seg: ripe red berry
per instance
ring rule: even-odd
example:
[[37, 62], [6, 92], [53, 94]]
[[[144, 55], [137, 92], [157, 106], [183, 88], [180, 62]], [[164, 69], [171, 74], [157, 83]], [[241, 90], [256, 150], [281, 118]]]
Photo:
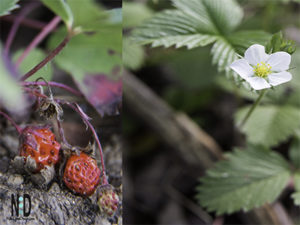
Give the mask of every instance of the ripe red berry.
[[35, 161], [37, 166], [35, 172], [38, 172], [46, 166], [55, 165], [59, 161], [59, 157], [60, 143], [56, 142], [54, 134], [52, 133], [50, 129], [43, 127], [33, 126], [29, 126], [23, 129], [22, 133], [20, 137], [20, 155], [25, 157], [25, 161], [30, 155]]
[[93, 194], [97, 187], [100, 182], [100, 176], [101, 172], [97, 165], [96, 160], [92, 158], [81, 151], [80, 155], [72, 155], [68, 160], [64, 172], [63, 178], [64, 182], [68, 188], [77, 193], [85, 196], [89, 196]]

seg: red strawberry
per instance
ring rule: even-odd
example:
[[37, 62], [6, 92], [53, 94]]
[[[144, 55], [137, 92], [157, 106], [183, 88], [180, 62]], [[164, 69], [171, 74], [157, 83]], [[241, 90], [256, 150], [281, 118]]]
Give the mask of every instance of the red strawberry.
[[96, 160], [92, 158], [81, 151], [80, 155], [72, 155], [68, 160], [64, 172], [63, 178], [64, 182], [68, 188], [77, 193], [85, 196], [89, 196], [93, 194], [97, 187], [100, 182], [100, 176], [101, 172], [97, 165]]
[[33, 126], [29, 126], [24, 128], [20, 137], [20, 155], [25, 157], [25, 161], [29, 156], [35, 160], [37, 168], [35, 172], [38, 172], [46, 166], [55, 165], [59, 161], [59, 157], [60, 143], [56, 142], [54, 134], [52, 133], [50, 129], [43, 127]]

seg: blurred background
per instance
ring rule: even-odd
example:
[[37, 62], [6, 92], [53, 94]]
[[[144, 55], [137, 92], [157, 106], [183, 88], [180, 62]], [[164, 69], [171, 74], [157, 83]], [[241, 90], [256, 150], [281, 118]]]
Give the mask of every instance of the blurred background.
[[[140, 46], [129, 40], [132, 30], [161, 10], [173, 8], [171, 2], [166, 0], [144, 0], [128, 1], [124, 0], [123, 5], [123, 61], [125, 68], [125, 74], [123, 79], [124, 89], [124, 108], [123, 120], [124, 146], [126, 150], [124, 154], [124, 210], [123, 217], [125, 224], [213, 224], [283, 224], [300, 223], [299, 216], [299, 208], [294, 206], [287, 189], [280, 198], [280, 203], [255, 210], [249, 213], [236, 213], [216, 219], [214, 213], [208, 213], [200, 207], [195, 198], [199, 178], [205, 174], [205, 168], [210, 167], [220, 157], [220, 153], [229, 151], [235, 146], [243, 146], [245, 141], [244, 137], [234, 126], [233, 116], [239, 106], [251, 103], [255, 97], [248, 91], [234, 87], [222, 73], [218, 73], [217, 67], [212, 65], [211, 46], [196, 48], [191, 50], [170, 48], [152, 48], [148, 46]], [[287, 93], [290, 88], [299, 89], [300, 79], [300, 4], [290, 0], [239, 0], [238, 2], [244, 11], [244, 18], [239, 28], [261, 30], [274, 34], [282, 29], [285, 38], [294, 40], [298, 48], [293, 57], [292, 67], [297, 67], [292, 70], [294, 86], [272, 92], [272, 96], [268, 96], [265, 101], [281, 102], [294, 100], [294, 104], [300, 105], [299, 91], [293, 94], [293, 98], [287, 98]], [[286, 156], [287, 142], [277, 147], [277, 150]], [[283, 221], [279, 222], [271, 216], [275, 213]]]

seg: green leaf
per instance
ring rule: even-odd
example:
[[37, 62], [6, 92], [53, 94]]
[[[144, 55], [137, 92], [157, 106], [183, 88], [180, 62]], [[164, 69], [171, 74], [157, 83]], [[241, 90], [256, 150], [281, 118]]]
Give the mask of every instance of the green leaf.
[[[246, 134], [247, 139], [250, 143], [259, 144], [266, 146], [274, 146], [285, 140], [292, 135], [299, 126], [300, 122], [300, 116], [299, 109], [295, 107], [291, 106], [274, 106], [271, 105], [267, 106], [258, 106], [251, 115], [246, 123], [241, 130]], [[250, 107], [246, 107], [239, 110], [235, 116], [236, 124], [240, 124], [240, 123], [248, 111]]]
[[0, 3], [0, 16], [3, 16], [11, 13], [9, 12], [19, 7], [19, 5], [17, 5], [17, 4], [19, 0], [1, 0]]
[[265, 46], [268, 42], [270, 40], [271, 36], [270, 34], [263, 31], [257, 30], [241, 30], [243, 31], [238, 31], [232, 34], [228, 35], [227, 36], [228, 41], [233, 45], [237, 53], [243, 56], [245, 54], [244, 53], [248, 47], [254, 44], [260, 44]]
[[[121, 73], [120, 69], [122, 65], [121, 53], [122, 49], [122, 36], [121, 29], [116, 30], [111, 28], [111, 31], [106, 33], [80, 34], [72, 38], [65, 49], [60, 54], [55, 57], [54, 61], [59, 67], [72, 75], [77, 81], [81, 82], [84, 78], [85, 74], [100, 74], [108, 76], [112, 78], [118, 78]], [[48, 44], [48, 48], [51, 49], [58, 45], [65, 36], [65, 31], [61, 30], [51, 36]]]
[[[43, 60], [46, 56], [46, 54], [40, 49], [36, 48], [35, 50], [34, 48], [24, 60], [21, 64], [19, 69], [22, 74], [24, 74], [26, 73]], [[52, 78], [53, 71], [51, 62], [50, 62], [32, 76], [26, 80], [31, 81], [35, 81], [37, 78], [42, 77], [49, 82]], [[13, 61], [15, 61], [20, 57], [24, 50], [20, 50], [16, 52], [13, 57]]]
[[144, 4], [136, 2], [123, 2], [123, 8], [122, 6], [123, 14], [123, 28], [129, 28], [134, 27], [138, 25], [143, 21], [151, 17], [153, 13], [151, 9]]
[[213, 60], [213, 64], [218, 65], [218, 71], [222, 72], [225, 71], [227, 75], [233, 74], [229, 67], [232, 62], [238, 58], [238, 54], [243, 54], [246, 49], [251, 45], [255, 43], [262, 44], [266, 44], [270, 37], [267, 33], [260, 31], [243, 31], [233, 32], [240, 23], [243, 16], [242, 10], [236, 2], [232, 0], [172, 0], [176, 9], [166, 10], [156, 14], [133, 31], [132, 39], [140, 44], [152, 44], [152, 48], [160, 46], [169, 47], [175, 45], [176, 48], [185, 47], [189, 49], [195, 48], [201, 46], [205, 46], [214, 43], [212, 50]]
[[123, 49], [122, 54], [123, 62], [124, 66], [130, 69], [135, 70], [139, 68], [142, 64], [144, 60], [144, 51], [142, 46], [136, 44], [131, 42], [128, 38], [123, 38]]
[[294, 199], [294, 204], [300, 206], [300, 173], [298, 172], [294, 174], [293, 178], [295, 191], [292, 195], [291, 197]]
[[[83, 5], [82, 1], [74, 0], [68, 0], [68, 3], [73, 13], [74, 17], [74, 28], [80, 29], [81, 31], [88, 32], [95, 31], [99, 31], [103, 30], [106, 26], [111, 26], [112, 24], [112, 17], [115, 18], [115, 14], [111, 13], [113, 12], [115, 13], [118, 11], [104, 11], [102, 7], [94, 0], [85, 0]], [[121, 12], [119, 9], [118, 13], [120, 14]]]
[[179, 47], [186, 46], [189, 48], [208, 45], [216, 40], [216, 36], [223, 34], [230, 33], [241, 21], [243, 13], [240, 7], [232, 0], [192, 0], [188, 1], [182, 0], [173, 0], [173, 4], [178, 9], [174, 10], [166, 10], [157, 14], [151, 19], [147, 21], [136, 30], [133, 35], [135, 40], [143, 44], [153, 43], [153, 46], [162, 46], [169, 47], [175, 44]]
[[[5, 66], [3, 62], [2, 57], [0, 57], [0, 81], [1, 79], [0, 86], [0, 100], [3, 105], [7, 110], [12, 112], [19, 113], [23, 112], [26, 106], [26, 101], [24, 100], [21, 87], [18, 84], [10, 75]], [[2, 47], [0, 43], [0, 53], [2, 53]]]
[[65, 23], [69, 30], [70, 28], [71, 30], [73, 23], [73, 16], [72, 11], [69, 6], [67, 2], [64, 0], [41, 0], [45, 6], [46, 6], [50, 9], [57, 15], [61, 17], [61, 18]]
[[290, 146], [289, 153], [289, 157], [293, 163], [295, 167], [300, 169], [300, 141], [299, 137], [294, 137], [294, 138]]
[[236, 150], [232, 153], [227, 155], [227, 160], [222, 161], [217, 163], [214, 168], [208, 170], [206, 176], [200, 179], [202, 183], [197, 189], [199, 193], [197, 197], [201, 205], [211, 211], [216, 211], [217, 215], [236, 212], [241, 209], [247, 211], [260, 206], [267, 202], [271, 203], [278, 197], [286, 185], [290, 176], [289, 165], [280, 155], [274, 152], [252, 146], [244, 150]]

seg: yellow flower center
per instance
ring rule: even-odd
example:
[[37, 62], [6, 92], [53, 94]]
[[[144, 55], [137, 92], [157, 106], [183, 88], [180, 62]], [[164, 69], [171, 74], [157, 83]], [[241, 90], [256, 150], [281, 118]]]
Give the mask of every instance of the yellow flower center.
[[254, 66], [254, 71], [255, 75], [259, 77], [266, 78], [271, 72], [272, 66], [271, 68], [270, 64], [266, 64], [265, 62], [260, 62], [262, 63], [258, 63], [256, 64], [258, 65]]

